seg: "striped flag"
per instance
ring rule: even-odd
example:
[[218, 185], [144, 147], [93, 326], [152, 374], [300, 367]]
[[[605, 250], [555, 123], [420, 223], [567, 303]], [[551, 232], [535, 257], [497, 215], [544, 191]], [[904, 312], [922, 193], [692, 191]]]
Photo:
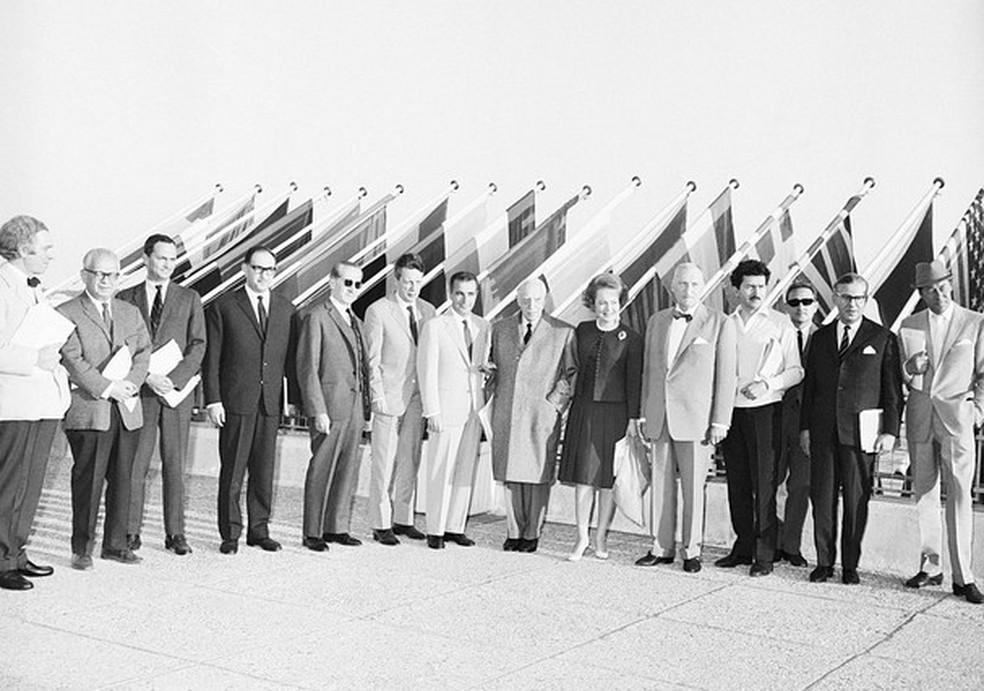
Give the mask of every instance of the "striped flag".
[[778, 219], [770, 217], [770, 227], [755, 244], [754, 249], [749, 256], [757, 258], [767, 265], [772, 275], [772, 280], [779, 280], [784, 276], [796, 259], [795, 247], [792, 239], [793, 228], [790, 214], [788, 208], [783, 210]]
[[454, 272], [446, 273], [446, 267], [451, 265], [448, 258], [457, 256], [462, 249], [471, 244], [477, 245], [476, 240], [487, 226], [489, 195], [495, 192], [495, 186], [490, 184], [490, 190], [472, 202], [445, 223], [444, 232], [445, 256], [439, 264], [426, 263], [425, 283], [420, 292], [420, 297], [434, 305], [442, 305], [447, 299], [447, 280]]
[[508, 240], [510, 249], [515, 246], [535, 230], [536, 225], [535, 216], [535, 190], [533, 188], [507, 209], [508, 225]]
[[815, 288], [820, 306], [819, 311], [824, 314], [829, 313], [833, 307], [833, 284], [840, 275], [857, 270], [854, 258], [852, 233], [850, 216], [846, 215], [838, 227], [825, 242], [820, 238], [815, 242], [811, 252], [818, 242], [822, 243], [802, 270], [802, 274]]
[[984, 312], [984, 189], [981, 189], [959, 223], [954, 235], [958, 237], [959, 244], [953, 252], [949, 251], [950, 241], [944, 249], [943, 256], [953, 273], [954, 299], [963, 306], [975, 311]]
[[[733, 185], [729, 184], [709, 206], [706, 212], [696, 219], [692, 228], [688, 228], [683, 238], [687, 245], [687, 254], [681, 261], [692, 262], [701, 268], [705, 277], [712, 274], [733, 255], [736, 249], [735, 233], [733, 223], [731, 193]], [[726, 304], [724, 292], [717, 292], [705, 298], [705, 304], [724, 310]], [[676, 263], [666, 273], [660, 273], [666, 292], [663, 299], [664, 306], [670, 304], [669, 297], [670, 284]]]

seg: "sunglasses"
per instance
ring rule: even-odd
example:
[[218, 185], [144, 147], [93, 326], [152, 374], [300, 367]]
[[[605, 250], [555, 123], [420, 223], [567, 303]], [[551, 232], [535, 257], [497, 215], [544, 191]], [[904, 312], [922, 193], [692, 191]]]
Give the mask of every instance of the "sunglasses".
[[792, 307], [807, 306], [811, 305], [815, 302], [815, 298], [795, 298], [787, 300], [787, 304]]
[[360, 289], [362, 286], [362, 282], [357, 280], [349, 279], [342, 279], [343, 286], [347, 288], [351, 288]]

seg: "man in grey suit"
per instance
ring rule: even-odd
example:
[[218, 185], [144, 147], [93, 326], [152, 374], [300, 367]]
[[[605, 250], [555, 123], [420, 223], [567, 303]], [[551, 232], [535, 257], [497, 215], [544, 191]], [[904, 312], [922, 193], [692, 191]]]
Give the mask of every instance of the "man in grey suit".
[[365, 424], [370, 418], [369, 375], [361, 322], [350, 309], [362, 285], [362, 269], [353, 263], [342, 262], [332, 268], [330, 281], [331, 293], [326, 301], [309, 309], [302, 317], [297, 356], [299, 381], [304, 409], [309, 418], [312, 454], [305, 480], [303, 531], [303, 545], [314, 551], [326, 551], [328, 542], [355, 547], [362, 543], [349, 532], [360, 459], [359, 444]]
[[176, 266], [177, 250], [174, 240], [164, 234], [150, 235], [144, 245], [144, 262], [147, 273], [146, 281], [120, 292], [119, 298], [138, 307], [150, 334], [155, 352], [173, 341], [183, 356], [167, 373], [149, 373], [141, 392], [144, 423], [142, 427], [133, 467], [128, 524], [129, 547], [134, 551], [141, 546], [140, 532], [143, 519], [146, 479], [159, 432], [165, 533], [165, 548], [181, 556], [192, 552], [184, 534], [184, 472], [194, 395], [190, 393], [173, 408], [163, 397], [184, 389], [198, 372], [205, 352], [206, 333], [203, 309], [198, 293], [170, 282], [170, 278]]
[[370, 305], [365, 314], [365, 335], [373, 415], [371, 465], [368, 512], [374, 540], [389, 546], [400, 544], [397, 535], [419, 540], [425, 537], [414, 525], [414, 493], [421, 456], [423, 417], [416, 367], [417, 345], [424, 323], [435, 316], [434, 306], [418, 297], [424, 275], [424, 264], [417, 254], [404, 254], [397, 259], [394, 270], [397, 286], [396, 291]]
[[495, 369], [492, 426], [492, 455], [494, 480], [505, 483], [508, 536], [502, 548], [506, 551], [535, 552], [545, 518], [551, 486], [554, 482], [561, 417], [573, 393], [573, 379], [576, 373], [575, 330], [571, 325], [543, 313], [548, 288], [541, 278], [525, 280], [517, 290], [520, 317], [500, 320], [492, 328], [491, 362]]
[[[75, 330], [61, 349], [62, 361], [74, 386], [64, 425], [74, 460], [71, 483], [73, 521], [71, 565], [78, 570], [90, 569], [98, 512], [104, 481], [107, 485], [102, 557], [130, 565], [141, 560], [128, 547], [126, 532], [132, 467], [143, 417], [138, 394], [147, 374], [151, 349], [149, 334], [138, 309], [129, 303], [114, 298], [120, 270], [119, 259], [110, 249], [96, 248], [85, 254], [81, 276], [86, 288], [83, 293], [59, 306], [58, 310], [75, 324]], [[104, 372], [112, 362], [114, 371]]]
[[59, 343], [17, 343], [14, 338], [31, 310], [46, 308], [39, 278], [50, 264], [53, 245], [48, 229], [40, 220], [27, 216], [16, 216], [0, 226], [0, 254], [6, 261], [0, 264], [0, 590], [30, 590], [34, 585], [29, 579], [51, 575], [53, 567], [34, 563], [27, 555], [26, 546], [42, 490], [43, 481], [54, 436], [70, 401], [67, 373], [59, 363]]

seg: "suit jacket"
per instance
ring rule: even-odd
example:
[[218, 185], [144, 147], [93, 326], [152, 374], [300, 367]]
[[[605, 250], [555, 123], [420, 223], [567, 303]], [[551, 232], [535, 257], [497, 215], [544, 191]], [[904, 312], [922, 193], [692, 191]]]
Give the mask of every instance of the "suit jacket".
[[668, 335], [673, 309], [664, 309], [654, 314], [647, 323], [646, 344], [642, 381], [643, 416], [646, 420], [646, 435], [655, 440], [662, 435], [665, 426], [671, 439], [678, 441], [703, 441], [711, 424], [729, 428], [737, 389], [737, 340], [735, 324], [722, 312], [699, 304], [686, 327], [677, 352], [669, 366], [667, 362]]
[[537, 325], [528, 344], [524, 345], [519, 334], [519, 318], [503, 319], [492, 326], [491, 360], [496, 367], [492, 421], [492, 453], [494, 478], [498, 481], [541, 484], [553, 482], [561, 416], [571, 397], [576, 369], [574, 327], [545, 313]]
[[[608, 337], [596, 360], [593, 379], [584, 376], [584, 368], [594, 359], [594, 352], [598, 347], [598, 340], [608, 336], [597, 328], [594, 320], [580, 323], [576, 328], [576, 366], [579, 374], [575, 377], [574, 396], [579, 399], [603, 402], [625, 402], [629, 418], [637, 418], [640, 413], [644, 339], [639, 333], [623, 324], [619, 324], [614, 337]], [[593, 385], [589, 390], [588, 383], [593, 381]], [[607, 343], [612, 343], [613, 347], [607, 347]]]
[[[410, 332], [408, 315], [394, 293], [372, 303], [365, 312], [364, 331], [368, 360], [372, 407], [374, 411], [389, 415], [403, 415], [412, 396], [418, 391], [417, 370], [417, 347]], [[422, 333], [423, 325], [435, 316], [436, 309], [428, 302], [418, 298], [415, 305], [419, 314], [418, 336]]]
[[218, 298], [206, 312], [207, 348], [203, 364], [205, 404], [221, 402], [226, 411], [236, 414], [252, 414], [259, 408], [268, 416], [279, 415], [282, 409], [283, 381], [286, 376], [290, 380], [295, 377], [294, 356], [297, 337], [295, 310], [289, 300], [271, 292], [266, 339], [261, 333], [257, 318], [244, 287]]
[[858, 415], [862, 410], [882, 408], [884, 412], [883, 432], [897, 436], [900, 428], [902, 399], [899, 351], [895, 335], [887, 329], [867, 319], [862, 319], [853, 341], [842, 358], [838, 354], [836, 321], [821, 328], [814, 334], [808, 356], [803, 389], [800, 430], [809, 430], [812, 443], [836, 439], [840, 444], [860, 446]]
[[464, 425], [471, 412], [480, 410], [485, 405], [484, 376], [480, 368], [487, 362], [490, 340], [490, 326], [487, 320], [473, 315], [472, 334], [473, 343], [471, 356], [469, 356], [462, 325], [462, 319], [452, 310], [426, 322], [420, 337], [420, 346], [417, 352], [417, 365], [424, 416], [440, 415], [445, 425]]
[[921, 342], [929, 357], [929, 366], [924, 374], [913, 377], [901, 371], [909, 389], [905, 420], [908, 440], [920, 442], [929, 441], [932, 412], [936, 412], [949, 434], [957, 437], [972, 433], [975, 420], [984, 420], [984, 315], [955, 305], [948, 330], [944, 337], [941, 352], [934, 352], [929, 329], [929, 311], [924, 310], [903, 320], [900, 340], [902, 348], [901, 363], [916, 353], [914, 340], [907, 337], [907, 332], [916, 331], [922, 333]]
[[[320, 414], [327, 414], [330, 420], [344, 419], [352, 414], [353, 407], [361, 398], [357, 353], [358, 343], [354, 330], [363, 328], [361, 321], [355, 316], [351, 328], [346, 324], [343, 316], [329, 299], [305, 311], [302, 315], [297, 360], [302, 401], [306, 415], [313, 417]], [[363, 352], [362, 359], [364, 366], [367, 361]]]
[[[165, 294], [158, 331], [155, 335], [151, 330], [150, 307], [147, 302], [146, 284], [142, 283], [119, 292], [119, 298], [134, 305], [139, 309], [152, 340], [152, 346], [155, 351], [173, 339], [183, 354], [183, 358], [168, 375], [177, 389], [182, 389], [199, 370], [206, 350], [206, 331], [204, 313], [198, 293], [170, 282]], [[143, 386], [141, 396], [150, 397], [155, 395], [149, 387]]]
[[27, 276], [8, 263], [0, 264], [0, 420], [24, 420], [61, 419], [71, 402], [67, 372], [60, 364], [51, 371], [46, 371], [36, 367], [38, 348], [14, 345], [10, 342], [32, 306], [42, 299], [40, 288], [30, 288], [27, 284]]
[[132, 412], [118, 402], [101, 397], [112, 382], [100, 373], [112, 356], [124, 345], [129, 348], [133, 364], [125, 379], [140, 387], [144, 382], [148, 369], [151, 347], [149, 334], [138, 309], [129, 303], [114, 297], [110, 308], [113, 322], [112, 334], [107, 329], [100, 313], [86, 292], [60, 305], [57, 309], [77, 326], [61, 349], [62, 361], [74, 386], [72, 390], [72, 401], [64, 422], [65, 430], [85, 430], [108, 431], [111, 419], [111, 406], [117, 405], [125, 429], [132, 430], [142, 427], [142, 406], [137, 404]]
[[[798, 446], [802, 398], [803, 383], [802, 381], [787, 389], [783, 395], [781, 407], [782, 435]], [[811, 324], [809, 328], [809, 332], [801, 360], [804, 367], [804, 378], [806, 362], [818, 327]]]

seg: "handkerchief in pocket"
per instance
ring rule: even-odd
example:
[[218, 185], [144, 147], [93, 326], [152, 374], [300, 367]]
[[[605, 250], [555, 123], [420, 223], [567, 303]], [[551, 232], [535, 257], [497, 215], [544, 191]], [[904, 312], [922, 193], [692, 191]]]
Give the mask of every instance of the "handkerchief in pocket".
[[876, 355], [876, 351], [874, 347], [869, 345], [863, 349], [862, 354], [865, 355]]
[[698, 336], [691, 342], [695, 345], [708, 345], [709, 343], [707, 340], [702, 337]]

